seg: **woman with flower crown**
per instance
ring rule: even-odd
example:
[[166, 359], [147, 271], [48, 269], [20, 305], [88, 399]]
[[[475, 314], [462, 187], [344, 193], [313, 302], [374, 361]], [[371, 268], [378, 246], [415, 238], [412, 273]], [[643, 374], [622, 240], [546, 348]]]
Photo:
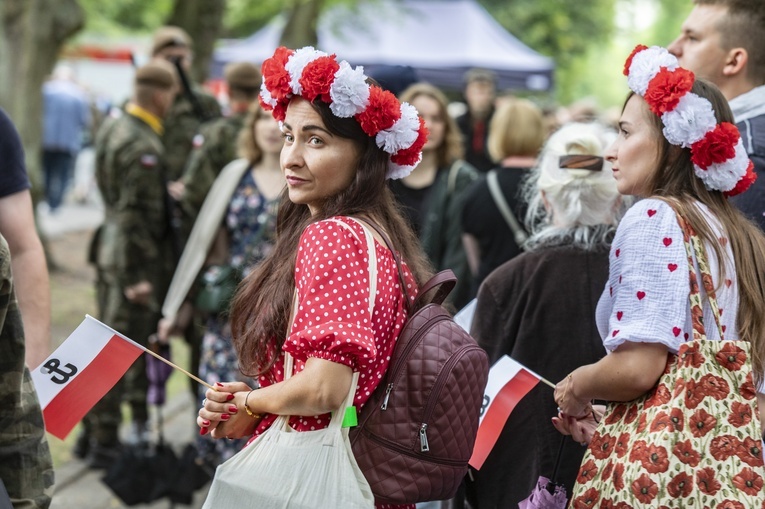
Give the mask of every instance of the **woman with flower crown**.
[[[760, 420], [765, 407], [761, 398], [765, 358], [765, 236], [726, 200], [746, 190], [755, 178], [727, 102], [716, 87], [678, 66], [677, 59], [662, 48], [637, 46], [623, 69], [631, 91], [621, 114], [618, 138], [606, 152], [620, 193], [644, 198], [629, 210], [618, 227], [610, 252], [609, 278], [596, 310], [596, 321], [608, 355], [596, 363], [576, 369], [556, 385], [555, 396], [560, 414], [552, 420], [558, 430], [590, 445], [582, 465], [572, 497], [572, 507], [658, 507], [664, 504], [692, 507], [760, 507], [765, 500]], [[610, 401], [606, 415], [591, 406], [592, 399]]]
[[[405, 298], [415, 299], [418, 286], [432, 274], [415, 236], [398, 211], [385, 179], [407, 176], [420, 159], [427, 132], [415, 109], [381, 88], [369, 84], [363, 70], [309, 47], [294, 51], [282, 47], [263, 63], [260, 102], [279, 121], [285, 142], [279, 160], [287, 185], [279, 206], [276, 242], [272, 252], [245, 279], [231, 305], [232, 336], [243, 374], [259, 377], [259, 391], [239, 382], [220, 383], [208, 391], [197, 420], [201, 434], [211, 433], [213, 438], [258, 437], [281, 415], [290, 415], [289, 426], [298, 433], [328, 427], [330, 411], [336, 410], [350, 390], [353, 372], [360, 373], [354, 403], [357, 409], [365, 403], [385, 374], [395, 342], [407, 316]], [[394, 257], [378, 234], [373, 232], [377, 273], [375, 294], [370, 296], [369, 253], [364, 223], [378, 225], [389, 237], [403, 260], [407, 294], [402, 291]], [[285, 381], [285, 361], [294, 362], [293, 375]], [[371, 317], [369, 298], [374, 299]]]

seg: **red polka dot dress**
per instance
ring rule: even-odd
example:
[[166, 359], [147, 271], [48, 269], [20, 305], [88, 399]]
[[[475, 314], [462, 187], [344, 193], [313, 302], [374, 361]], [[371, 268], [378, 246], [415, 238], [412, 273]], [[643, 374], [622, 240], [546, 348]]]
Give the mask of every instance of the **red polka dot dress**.
[[[294, 357], [295, 374], [303, 369], [308, 358], [315, 357], [343, 364], [360, 373], [354, 403], [359, 410], [380, 383], [388, 368], [393, 347], [407, 317], [395, 260], [388, 249], [375, 240], [378, 276], [373, 312], [370, 320], [369, 305], [369, 268], [368, 251], [363, 228], [354, 220], [342, 216], [310, 224], [301, 236], [296, 263], [295, 276], [299, 305], [289, 336], [282, 347]], [[300, 432], [328, 427], [330, 414], [314, 416], [295, 416], [290, 419], [291, 427]], [[262, 387], [283, 381], [283, 355], [268, 373], [258, 378]], [[417, 291], [415, 280], [405, 266], [408, 294], [413, 301]], [[266, 430], [277, 416], [267, 415], [256, 429], [255, 437]], [[414, 505], [406, 506], [381, 505], [377, 508], [414, 508]], [[339, 224], [338, 220], [344, 222], [353, 232]]]

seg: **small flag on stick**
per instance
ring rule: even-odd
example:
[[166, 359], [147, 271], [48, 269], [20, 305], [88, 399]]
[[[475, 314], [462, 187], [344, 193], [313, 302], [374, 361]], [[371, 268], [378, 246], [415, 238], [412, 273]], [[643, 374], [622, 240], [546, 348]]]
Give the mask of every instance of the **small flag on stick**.
[[505, 354], [494, 364], [490, 371], [479, 422], [479, 427], [473, 452], [469, 464], [476, 469], [480, 469], [494, 446], [508, 418], [519, 401], [541, 381], [554, 388], [553, 384], [528, 369]]

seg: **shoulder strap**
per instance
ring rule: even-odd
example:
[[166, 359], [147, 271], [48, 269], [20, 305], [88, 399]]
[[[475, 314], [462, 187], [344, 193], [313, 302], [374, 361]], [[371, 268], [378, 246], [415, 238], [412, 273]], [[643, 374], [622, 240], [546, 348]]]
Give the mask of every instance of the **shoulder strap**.
[[502, 192], [499, 184], [496, 170], [490, 170], [487, 175], [487, 182], [489, 190], [496, 205], [513, 233], [516, 244], [521, 248], [528, 238], [527, 234], [519, 224], [509, 206]]
[[461, 167], [461, 161], [462, 160], [458, 159], [451, 165], [447, 179], [447, 194], [450, 195], [453, 193], [456, 188], [456, 182], [459, 175], [459, 171]]

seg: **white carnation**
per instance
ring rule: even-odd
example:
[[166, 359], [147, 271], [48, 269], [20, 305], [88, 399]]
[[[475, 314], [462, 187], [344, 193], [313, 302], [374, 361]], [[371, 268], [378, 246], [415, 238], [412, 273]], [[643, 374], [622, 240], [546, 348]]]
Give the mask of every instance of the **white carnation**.
[[711, 104], [708, 100], [689, 92], [682, 97], [674, 110], [662, 114], [662, 121], [664, 125], [663, 134], [671, 144], [688, 148], [694, 143], [702, 139], [707, 133], [715, 128], [717, 121]]
[[363, 74], [363, 67], [359, 66], [354, 69], [345, 61], [341, 61], [339, 70], [335, 74], [334, 79], [330, 87], [330, 96], [332, 100], [330, 107], [333, 114], [341, 118], [347, 118], [352, 117], [361, 112], [367, 107], [370, 93], [369, 86], [366, 82], [367, 77]]
[[380, 131], [376, 136], [376, 143], [381, 149], [390, 154], [394, 154], [401, 150], [411, 147], [417, 138], [420, 124], [417, 110], [410, 104], [405, 102], [401, 104], [401, 117], [388, 129]]
[[724, 192], [732, 190], [741, 178], [746, 174], [746, 170], [749, 164], [749, 159], [740, 138], [735, 148], [735, 156], [722, 163], [711, 165], [705, 170], [694, 164], [694, 170], [696, 174], [704, 183], [707, 189]]
[[265, 104], [269, 104], [273, 109], [279, 103], [272, 96], [264, 83], [262, 83], [260, 89], [260, 96]]
[[386, 179], [395, 180], [404, 178], [411, 174], [411, 173], [421, 160], [421, 153], [416, 164], [411, 166], [405, 166], [399, 165], [390, 161], [388, 163], [388, 169], [386, 173]]
[[675, 70], [679, 65], [676, 57], [668, 52], [664, 47], [653, 46], [638, 53], [634, 56], [629, 70], [628, 81], [629, 88], [641, 96], [644, 96], [650, 82], [660, 70], [662, 66], [671, 71]]
[[327, 56], [327, 53], [317, 50], [310, 46], [305, 47], [297, 50], [288, 59], [285, 68], [290, 76], [290, 86], [294, 95], [302, 95], [302, 86], [298, 83], [306, 66], [311, 62], [322, 56]]

